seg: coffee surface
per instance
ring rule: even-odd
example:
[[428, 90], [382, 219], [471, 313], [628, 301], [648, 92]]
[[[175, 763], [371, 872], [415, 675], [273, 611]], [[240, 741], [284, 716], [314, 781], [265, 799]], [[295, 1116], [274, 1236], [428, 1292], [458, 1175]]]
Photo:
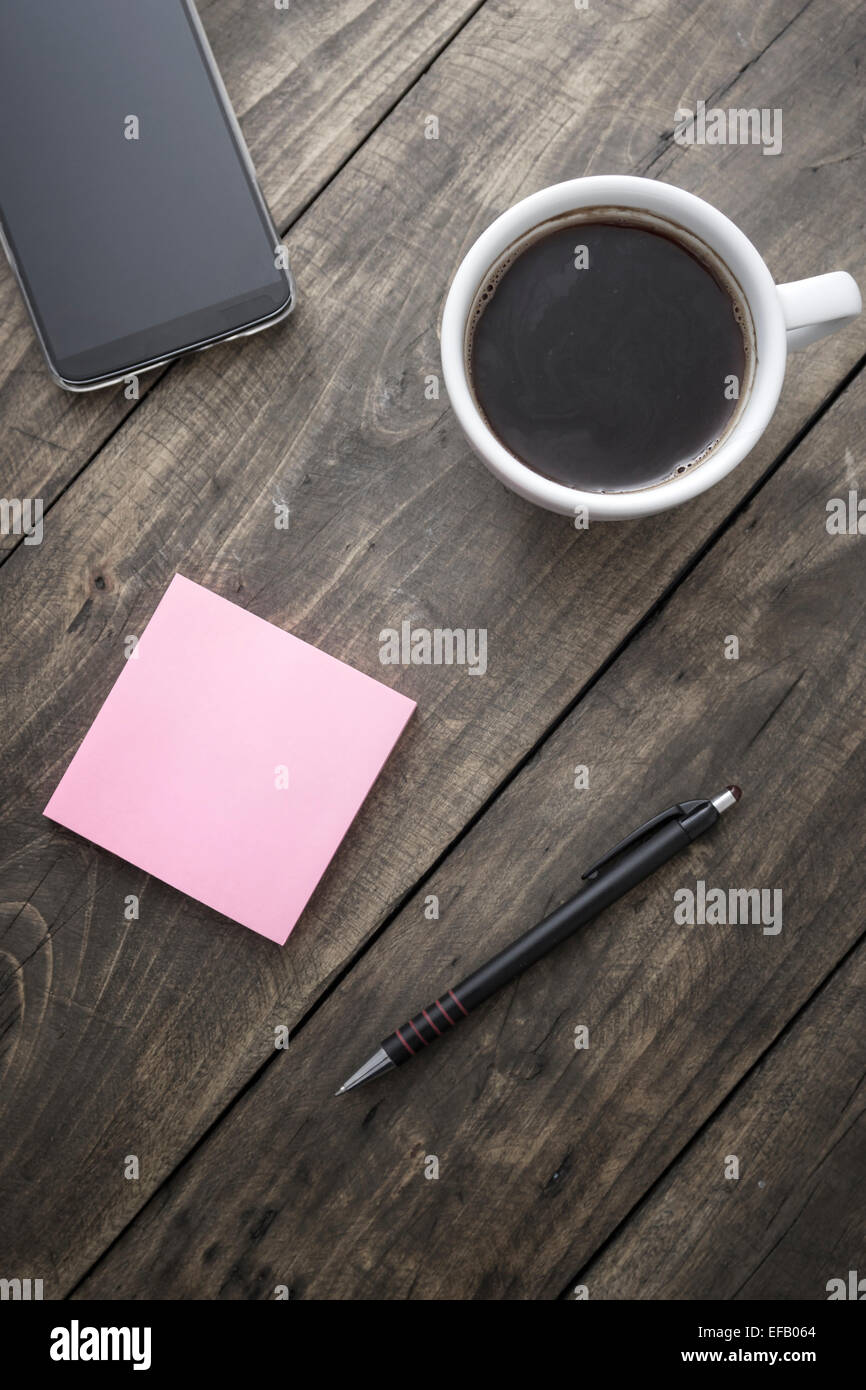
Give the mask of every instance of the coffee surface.
[[537, 472], [559, 483], [599, 492], [631, 490], [651, 486], [692, 465], [721, 436], [739, 405], [730, 378], [742, 389], [746, 368], [746, 344], [735, 300], [712, 272], [679, 241], [644, 227], [600, 220], [561, 226], [539, 237], [491, 276], [482, 289], [469, 342], [469, 374], [476, 400], [492, 431], [512, 454]]

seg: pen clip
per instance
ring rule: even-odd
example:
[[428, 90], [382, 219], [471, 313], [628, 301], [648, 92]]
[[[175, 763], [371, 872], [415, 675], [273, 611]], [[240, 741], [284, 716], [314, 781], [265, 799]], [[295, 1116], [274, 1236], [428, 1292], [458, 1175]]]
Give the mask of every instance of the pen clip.
[[591, 866], [582, 876], [584, 880], [595, 876], [601, 868], [613, 860], [622, 852], [644, 838], [652, 830], [669, 821], [683, 817], [700, 804], [700, 801], [675, 804], [652, 818], [626, 837]]

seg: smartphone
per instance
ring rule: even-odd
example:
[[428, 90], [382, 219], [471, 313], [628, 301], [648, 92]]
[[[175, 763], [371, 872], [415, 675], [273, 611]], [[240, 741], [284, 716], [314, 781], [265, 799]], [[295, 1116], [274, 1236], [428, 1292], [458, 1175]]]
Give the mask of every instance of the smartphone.
[[19, 282], [52, 376], [69, 391], [86, 391], [118, 382], [186, 353], [271, 326], [291, 312], [294, 300], [293, 278], [192, 0], [0, 0], [0, 220], [4, 249]]

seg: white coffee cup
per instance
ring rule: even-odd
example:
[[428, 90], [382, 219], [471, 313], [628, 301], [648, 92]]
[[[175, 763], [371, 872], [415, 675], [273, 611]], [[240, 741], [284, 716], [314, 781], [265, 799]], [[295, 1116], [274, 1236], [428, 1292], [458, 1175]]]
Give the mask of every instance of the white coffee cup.
[[[441, 327], [441, 349], [444, 378], [452, 408], [474, 451], [500, 480], [523, 497], [552, 511], [598, 519], [629, 519], [652, 514], [680, 504], [705, 491], [731, 471], [752, 449], [770, 421], [781, 391], [787, 354], [840, 328], [859, 315], [863, 303], [856, 283], [849, 274], [839, 271], [777, 286], [758, 251], [734, 223], [699, 197], [665, 183], [631, 176], [596, 176], [566, 181], [533, 194], [506, 211], [478, 238], [462, 260], [448, 292]], [[466, 373], [467, 324], [481, 286], [510, 250], [526, 236], [588, 208], [601, 217], [604, 209], [638, 215], [644, 224], [655, 225], [693, 248], [734, 283], [751, 316], [751, 380], [746, 385], [730, 428], [704, 460], [665, 481], [642, 489], [605, 493], [581, 490], [544, 478], [514, 456], [490, 430], [477, 405]], [[628, 408], [628, 382], [623, 382], [623, 410]]]

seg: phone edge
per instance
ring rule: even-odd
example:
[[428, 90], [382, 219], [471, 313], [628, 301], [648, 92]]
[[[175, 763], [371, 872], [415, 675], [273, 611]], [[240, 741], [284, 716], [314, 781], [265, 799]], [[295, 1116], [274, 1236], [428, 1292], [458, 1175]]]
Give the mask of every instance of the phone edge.
[[[69, 393], [82, 394], [116, 385], [179, 359], [240, 338], [253, 335], [279, 323], [291, 314], [296, 304], [296, 287], [290, 264], [284, 270], [288, 297], [284, 305], [264, 318], [173, 350], [155, 359], [149, 359], [107, 376], [77, 382], [64, 378], [57, 369], [43, 335], [0, 216], [0, 242], [24, 302], [49, 374], [54, 383]], [[265, 220], [266, 229], [271, 231], [274, 248], [282, 241], [265, 198], [245, 139], [196, 7], [195, 0], [180, 0], [189, 18], [214, 85], [233, 138], [250, 181], [253, 195]]]

